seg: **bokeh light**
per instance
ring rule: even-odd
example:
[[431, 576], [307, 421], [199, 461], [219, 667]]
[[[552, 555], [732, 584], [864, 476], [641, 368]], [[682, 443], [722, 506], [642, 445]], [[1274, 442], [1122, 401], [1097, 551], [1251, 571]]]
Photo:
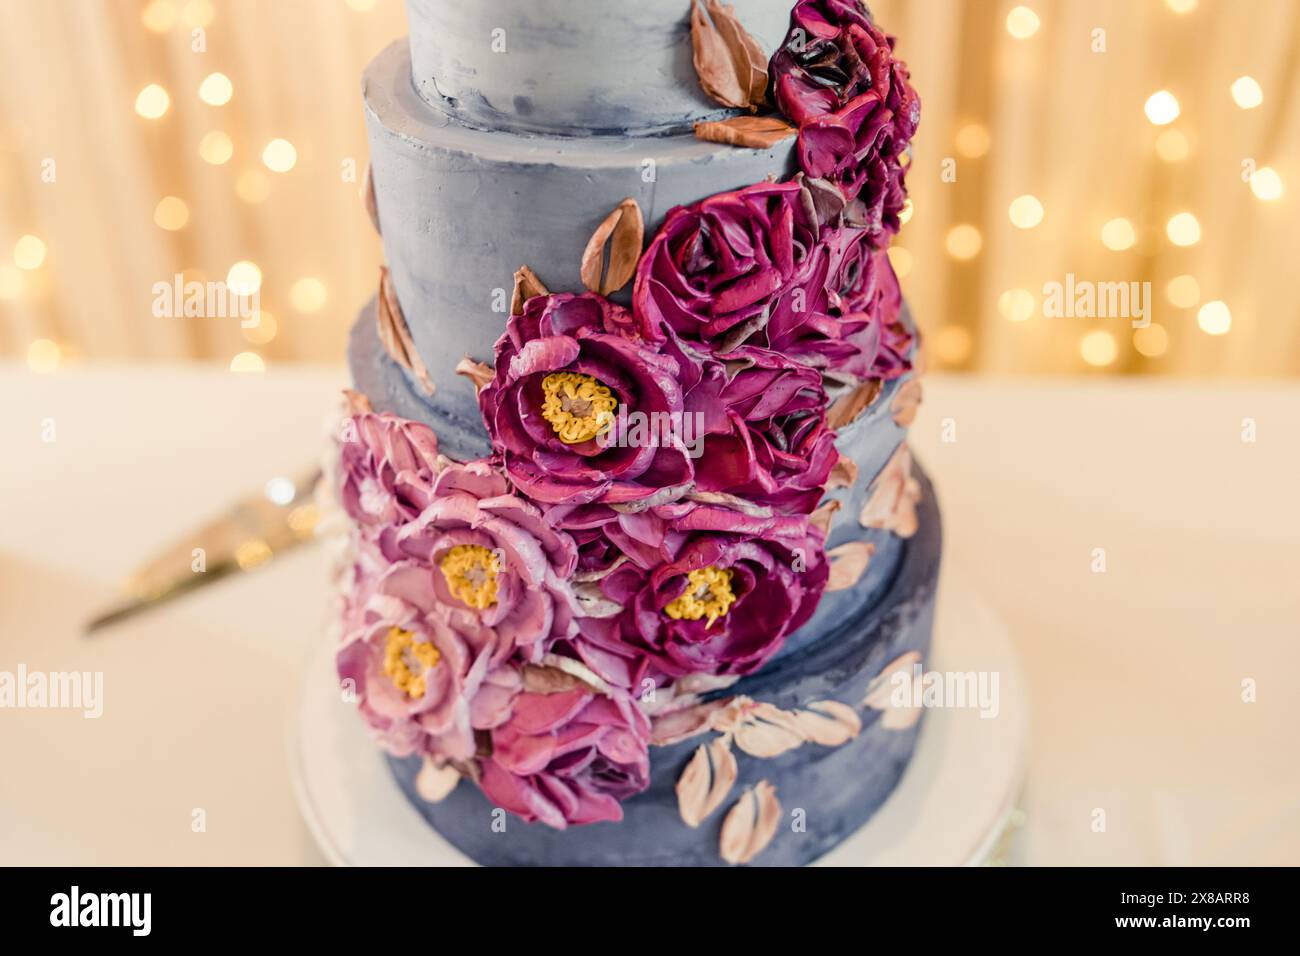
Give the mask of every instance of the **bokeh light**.
[[1155, 146], [1157, 156], [1167, 162], [1178, 162], [1186, 159], [1190, 151], [1189, 143], [1184, 133], [1176, 129], [1168, 129], [1163, 131], [1156, 137]]
[[297, 153], [293, 145], [285, 139], [278, 138], [270, 141], [265, 147], [262, 154], [263, 163], [274, 172], [283, 173], [290, 171], [296, 163]]
[[205, 103], [212, 106], [222, 106], [229, 102], [233, 94], [233, 85], [229, 78], [220, 72], [213, 72], [204, 78], [199, 87], [198, 94], [200, 99]]
[[159, 201], [154, 211], [154, 221], [160, 228], [170, 231], [178, 230], [184, 227], [189, 219], [189, 210], [187, 205], [180, 197], [168, 196]]
[[229, 161], [233, 153], [233, 144], [230, 138], [224, 131], [214, 130], [206, 134], [201, 141], [199, 149], [200, 156], [207, 162], [214, 165], [221, 165]]
[[317, 277], [304, 277], [297, 280], [290, 289], [290, 300], [297, 311], [309, 313], [319, 311], [326, 303], [328, 297], [326, 287]]
[[1010, 321], [1017, 322], [1023, 322], [1032, 317], [1036, 308], [1036, 301], [1034, 296], [1029, 290], [1021, 288], [1014, 288], [1003, 292], [999, 298], [998, 303], [999, 312]]
[[1103, 226], [1101, 233], [1101, 240], [1104, 246], [1113, 251], [1123, 251], [1132, 247], [1136, 241], [1136, 232], [1133, 224], [1126, 218], [1120, 217], [1108, 221]]
[[1133, 335], [1133, 346], [1142, 356], [1150, 358], [1156, 358], [1166, 354], [1168, 347], [1168, 333], [1162, 325], [1153, 323], [1145, 327], [1134, 330]]
[[226, 282], [227, 287], [236, 294], [242, 296], [249, 296], [255, 293], [260, 289], [262, 281], [262, 274], [260, 268], [254, 263], [248, 260], [240, 260], [232, 265], [227, 273]]
[[1232, 318], [1227, 304], [1219, 300], [1215, 300], [1206, 303], [1198, 310], [1197, 321], [1200, 328], [1209, 335], [1218, 336], [1227, 334], [1231, 330]]
[[167, 112], [170, 102], [170, 96], [164, 88], [157, 84], [149, 84], [138, 93], [135, 103], [135, 112], [140, 116], [147, 119], [159, 119]]
[[1283, 194], [1283, 183], [1278, 173], [1270, 167], [1260, 167], [1250, 178], [1249, 182], [1251, 190], [1257, 198], [1266, 201], [1275, 201], [1281, 198]]
[[982, 235], [976, 227], [970, 224], [960, 224], [951, 228], [947, 233], [945, 242], [947, 251], [952, 257], [961, 261], [966, 261], [974, 258], [981, 251], [983, 242]]
[[13, 255], [14, 264], [20, 269], [27, 270], [34, 270], [40, 268], [46, 259], [47, 251], [46, 243], [38, 237], [30, 234], [25, 234], [20, 237], [15, 244]]
[[1086, 363], [1095, 367], [1104, 367], [1113, 363], [1118, 355], [1118, 348], [1115, 338], [1111, 332], [1104, 330], [1094, 330], [1084, 335], [1080, 342], [1079, 351], [1081, 356]]
[[1144, 110], [1149, 122], [1159, 126], [1167, 125], [1177, 119], [1180, 114], [1180, 106], [1173, 94], [1167, 90], [1159, 90], [1151, 95], [1145, 102]]
[[58, 369], [62, 363], [63, 356], [61, 347], [55, 342], [47, 338], [39, 338], [30, 343], [27, 352], [27, 364], [33, 372], [44, 374], [52, 372]]
[[1188, 273], [1174, 277], [1166, 286], [1166, 295], [1171, 304], [1180, 308], [1191, 308], [1198, 304], [1200, 297], [1200, 290], [1198, 281]]
[[1033, 36], [1038, 30], [1040, 26], [1040, 19], [1034, 11], [1024, 6], [1017, 6], [1010, 11], [1006, 18], [1006, 29], [1012, 37], [1022, 40]]
[[968, 123], [959, 129], [955, 138], [955, 144], [959, 153], [968, 158], [979, 158], [987, 153], [991, 145], [991, 136], [986, 127], [979, 123]]
[[235, 355], [230, 361], [229, 370], [234, 373], [261, 373], [265, 371], [265, 365], [261, 356], [254, 352], [242, 352]]
[[1033, 195], [1026, 194], [1015, 198], [1009, 206], [1009, 218], [1016, 227], [1023, 229], [1030, 229], [1040, 224], [1043, 220], [1044, 212], [1041, 202]]
[[1194, 215], [1189, 212], [1181, 212], [1170, 218], [1166, 225], [1166, 232], [1168, 237], [1175, 245], [1184, 247], [1194, 245], [1200, 240], [1201, 234], [1200, 224]]
[[1248, 110], [1260, 106], [1263, 101], [1263, 92], [1258, 82], [1252, 76], [1246, 75], [1238, 78], [1231, 84], [1230, 91], [1233, 100], [1240, 108]]

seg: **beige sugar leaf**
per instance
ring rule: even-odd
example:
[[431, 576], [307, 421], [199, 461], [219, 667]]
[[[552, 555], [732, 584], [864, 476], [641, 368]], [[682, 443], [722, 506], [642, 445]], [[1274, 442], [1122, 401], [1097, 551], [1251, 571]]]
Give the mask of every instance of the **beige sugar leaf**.
[[380, 266], [380, 284], [376, 310], [378, 335], [389, 357], [413, 375], [426, 395], [434, 394], [434, 385], [417, 351], [395, 293], [389, 271], [386, 267]]
[[415, 783], [417, 792], [421, 798], [430, 803], [439, 803], [454, 790], [461, 778], [461, 774], [455, 767], [448, 765], [439, 766], [430, 758], [426, 756], [417, 775]]
[[528, 300], [536, 296], [549, 294], [549, 290], [528, 265], [523, 265], [515, 272], [510, 314], [514, 316], [522, 314], [525, 305]]
[[694, 124], [695, 137], [700, 140], [756, 149], [768, 149], [780, 142], [798, 133], [796, 129], [778, 118], [770, 116], [740, 116], [720, 121], [699, 121]]
[[371, 403], [367, 396], [362, 393], [352, 389], [345, 389], [344, 394], [349, 414], [360, 414], [374, 412]]
[[827, 426], [837, 430], [855, 421], [875, 400], [882, 390], [881, 381], [872, 379], [860, 382], [851, 390], [837, 399], [831, 406], [827, 414]]
[[851, 541], [831, 549], [826, 553], [831, 563], [826, 591], [831, 592], [849, 589], [856, 585], [867, 568], [875, 550], [874, 543], [863, 541]]
[[781, 815], [781, 806], [776, 796], [775, 789], [767, 780], [762, 780], [751, 789], [747, 789], [728, 813], [723, 824], [720, 839], [720, 854], [727, 863], [744, 864], [753, 860], [773, 840]]
[[912, 376], [902, 383], [895, 394], [890, 406], [891, 415], [895, 423], [902, 427], [909, 427], [915, 419], [919, 405], [922, 399], [922, 387], [918, 377]]
[[476, 391], [480, 391], [494, 379], [494, 370], [484, 363], [472, 359], [467, 355], [460, 360], [455, 369], [456, 374], [466, 377], [473, 383]]
[[364, 207], [377, 234], [381, 234], [372, 170], [371, 166], [367, 163], [362, 190], [362, 196]]
[[874, 481], [868, 498], [859, 515], [859, 523], [866, 528], [883, 528], [903, 538], [910, 538], [918, 531], [919, 521], [916, 506], [921, 497], [921, 485], [911, 474], [911, 457], [906, 443], [901, 443]]
[[910, 700], [900, 701], [895, 695], [903, 681], [914, 681], [913, 669], [922, 661], [918, 651], [907, 651], [887, 664], [869, 684], [862, 705], [882, 712], [881, 727], [892, 730], [903, 730], [915, 725], [921, 715], [921, 708], [916, 704], [917, 688], [913, 686]]
[[684, 822], [692, 828], [697, 827], [720, 806], [733, 787], [738, 775], [738, 765], [725, 737], [717, 737], [707, 745], [700, 745], [683, 771], [676, 786], [680, 814]]
[[860, 717], [852, 707], [838, 701], [825, 700], [814, 702], [796, 713], [797, 726], [807, 741], [825, 746], [839, 746], [858, 735], [862, 726]]
[[744, 753], [760, 758], [772, 758], [800, 746], [804, 741], [795, 716], [768, 703], [760, 703], [753, 706], [737, 725], [734, 732], [734, 738], [737, 745]]
[[627, 197], [599, 225], [588, 242], [581, 259], [580, 276], [585, 287], [602, 295], [608, 295], [622, 288], [633, 276], [641, 253], [644, 240], [644, 221], [638, 202], [633, 198]]
[[739, 23], [733, 7], [714, 0], [707, 0], [707, 17], [705, 1], [695, 0], [692, 5], [691, 28], [694, 65], [702, 87], [707, 94], [721, 105], [755, 111], [765, 103], [768, 83], [767, 60], [758, 44]]
[[613, 692], [611, 687], [597, 674], [581, 661], [549, 653], [542, 656], [541, 663], [544, 668], [560, 672], [578, 681], [588, 689], [607, 696], [612, 696]]
[[829, 534], [830, 527], [834, 516], [843, 506], [842, 502], [837, 499], [829, 499], [821, 504], [809, 517], [810, 524], [818, 528], [825, 534]]
[[671, 711], [652, 717], [650, 744], [656, 746], [668, 746], [712, 730], [711, 718], [718, 705], [714, 701]]
[[848, 456], [841, 455], [831, 470], [826, 487], [829, 490], [842, 487], [851, 487], [856, 482], [859, 472], [858, 464]]

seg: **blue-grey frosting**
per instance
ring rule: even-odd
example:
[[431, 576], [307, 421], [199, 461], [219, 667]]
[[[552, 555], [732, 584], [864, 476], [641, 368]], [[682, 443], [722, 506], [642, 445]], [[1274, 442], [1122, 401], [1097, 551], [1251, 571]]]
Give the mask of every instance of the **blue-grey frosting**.
[[[610, 135], [626, 136], [688, 130], [693, 121], [727, 115], [701, 89], [694, 70], [690, 37], [690, 0], [472, 0], [407, 0], [413, 80], [421, 97], [466, 125], [485, 129], [548, 133], [561, 136]], [[787, 31], [792, 0], [730, 0], [745, 28], [770, 56]]]

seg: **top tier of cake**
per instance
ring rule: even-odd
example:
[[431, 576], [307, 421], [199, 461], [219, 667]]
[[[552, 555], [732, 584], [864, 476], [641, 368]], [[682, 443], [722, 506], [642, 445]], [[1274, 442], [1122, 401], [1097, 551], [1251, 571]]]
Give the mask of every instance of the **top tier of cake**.
[[[691, 0], [407, 0], [413, 80], [423, 100], [467, 125], [480, 128], [565, 135], [650, 135], [688, 129], [694, 121], [726, 114], [702, 92], [694, 70], [689, 37]], [[789, 27], [791, 0], [730, 0], [745, 27], [768, 52], [776, 48]]]

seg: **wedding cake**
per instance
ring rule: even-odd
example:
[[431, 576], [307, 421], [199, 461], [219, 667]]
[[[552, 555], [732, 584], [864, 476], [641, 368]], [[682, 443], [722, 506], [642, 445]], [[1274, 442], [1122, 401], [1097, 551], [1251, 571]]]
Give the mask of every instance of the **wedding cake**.
[[903, 63], [859, 0], [475, 0], [408, 0], [409, 38], [391, 44], [365, 70], [363, 92], [371, 162], [366, 199], [386, 257], [378, 292], [351, 333], [352, 380], [332, 477], [349, 522], [349, 561], [340, 575], [339, 683], [384, 751], [395, 782], [440, 836], [483, 865], [659, 865], [800, 864], [817, 859], [866, 822], [902, 777], [916, 742], [920, 713], [895, 691], [927, 658], [941, 542], [933, 491], [904, 444], [920, 395], [920, 343], [885, 251], [907, 203], [903, 178], [921, 108]]

